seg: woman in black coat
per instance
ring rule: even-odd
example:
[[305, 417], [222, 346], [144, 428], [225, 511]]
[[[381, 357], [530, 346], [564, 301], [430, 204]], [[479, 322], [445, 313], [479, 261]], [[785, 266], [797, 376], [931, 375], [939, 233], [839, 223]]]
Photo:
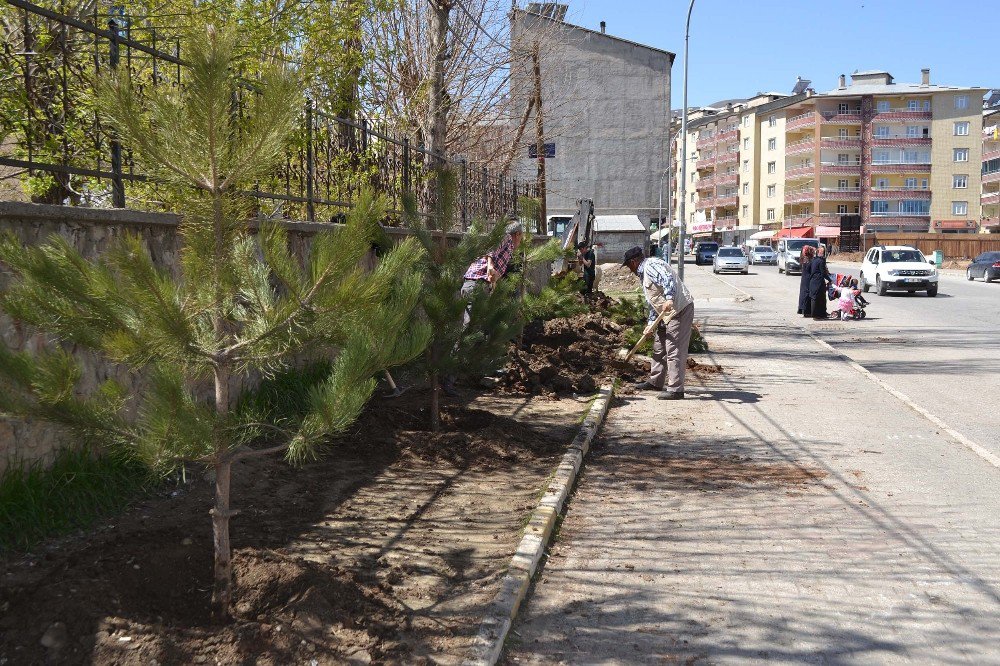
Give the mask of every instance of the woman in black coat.
[[811, 262], [814, 256], [815, 251], [813, 247], [808, 245], [803, 247], [800, 253], [799, 262], [801, 269], [800, 287], [797, 313], [807, 317], [811, 316], [809, 288], [811, 272]]
[[812, 318], [823, 320], [828, 318], [827, 308], [827, 291], [830, 280], [825, 257], [825, 248], [821, 245], [817, 251], [816, 256], [810, 263], [809, 297], [811, 306]]

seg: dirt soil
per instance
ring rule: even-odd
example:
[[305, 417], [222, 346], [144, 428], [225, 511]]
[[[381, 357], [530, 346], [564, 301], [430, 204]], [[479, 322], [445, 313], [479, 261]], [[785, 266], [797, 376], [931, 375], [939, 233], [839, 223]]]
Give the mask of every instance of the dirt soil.
[[626, 381], [639, 376], [646, 370], [643, 363], [633, 360], [626, 362], [618, 359], [618, 351], [626, 346], [624, 335], [626, 329], [603, 315], [596, 306], [597, 311], [566, 318], [532, 322], [525, 329], [521, 346], [513, 345], [500, 380], [500, 387], [504, 390], [549, 395], [590, 394], [616, 374]]
[[698, 375], [706, 375], [721, 374], [723, 371], [723, 367], [715, 364], [704, 364], [689, 356], [686, 363], [688, 369]]
[[586, 401], [548, 401], [516, 396], [484, 397], [444, 404], [445, 433], [433, 434], [425, 431], [427, 393], [413, 389], [396, 401], [375, 401], [350, 432], [333, 444], [325, 459], [296, 470], [279, 459], [260, 459], [235, 468], [232, 502], [241, 513], [231, 520], [236, 591], [232, 622], [217, 626], [209, 618], [212, 564], [211, 483], [202, 477], [180, 490], [151, 499], [91, 532], [54, 542], [31, 556], [0, 562], [0, 664], [232, 664], [459, 663], [471, 644], [486, 605], [492, 599], [545, 479], [570, 439]]
[[602, 272], [600, 287], [602, 291], [611, 293], [620, 292], [634, 292], [640, 287], [640, 283], [637, 277], [633, 274], [629, 268], [623, 266], [619, 263], [605, 263], [600, 265]]

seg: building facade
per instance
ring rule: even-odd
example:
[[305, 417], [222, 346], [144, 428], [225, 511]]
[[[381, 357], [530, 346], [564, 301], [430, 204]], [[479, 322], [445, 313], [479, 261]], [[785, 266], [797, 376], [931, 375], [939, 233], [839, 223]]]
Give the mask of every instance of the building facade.
[[981, 181], [982, 185], [981, 206], [982, 210], [981, 229], [984, 233], [1000, 233], [1000, 109], [992, 109], [985, 112], [983, 116]]
[[[843, 215], [859, 215], [864, 231], [971, 232], [997, 224], [984, 220], [1000, 218], [1000, 132], [983, 133], [982, 100], [985, 88], [931, 85], [929, 70], [923, 70], [920, 84], [896, 83], [888, 72], [876, 71], [853, 73], [850, 83], [841, 75], [839, 88], [820, 94], [808, 89], [795, 95], [759, 95], [740, 105], [689, 121], [689, 145], [694, 141], [699, 154], [688, 156], [695, 169], [695, 212], [714, 222], [709, 230], [688, 219], [696, 234], [711, 234], [723, 242], [740, 241], [756, 230], [809, 227], [811, 236], [838, 237]], [[737, 166], [736, 200], [733, 208], [729, 168], [735, 150]]]
[[[672, 53], [534, 13], [519, 10], [514, 12], [512, 40], [516, 52], [528, 52], [538, 41], [544, 136], [552, 155], [546, 158], [547, 214], [573, 214], [578, 198], [592, 198], [596, 214], [635, 215], [648, 224], [657, 219], [668, 154]], [[531, 64], [512, 67], [511, 94], [516, 116], [526, 109], [535, 91]], [[535, 179], [537, 160], [529, 156], [536, 140], [534, 111], [528, 119], [517, 164], [519, 178]]]

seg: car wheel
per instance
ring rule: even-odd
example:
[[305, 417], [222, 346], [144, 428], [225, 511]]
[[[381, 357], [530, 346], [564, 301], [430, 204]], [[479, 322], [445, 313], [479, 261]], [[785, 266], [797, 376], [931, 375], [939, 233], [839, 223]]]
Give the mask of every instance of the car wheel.
[[991, 278], [989, 272], [989, 268], [985, 269], [984, 268], [984, 272], [983, 277], [985, 282], [988, 283], [992, 282], [993, 278]]
[[973, 281], [974, 279], [973, 274], [972, 276], [972, 271], [971, 267], [968, 267], [966, 272], [966, 276], [968, 281]]
[[860, 281], [860, 287], [863, 293], [868, 293], [870, 289], [870, 285], [866, 281], [863, 273], [861, 273], [859, 283]]
[[747, 275], [749, 271], [748, 268], [742, 271], [742, 274]]
[[887, 292], [886, 286], [882, 281], [880, 276], [876, 276], [876, 281], [875, 285], [876, 291], [879, 296], [885, 296]]
[[928, 297], [935, 297], [938, 292], [938, 288], [935, 284], [935, 286], [929, 287], [926, 292]]

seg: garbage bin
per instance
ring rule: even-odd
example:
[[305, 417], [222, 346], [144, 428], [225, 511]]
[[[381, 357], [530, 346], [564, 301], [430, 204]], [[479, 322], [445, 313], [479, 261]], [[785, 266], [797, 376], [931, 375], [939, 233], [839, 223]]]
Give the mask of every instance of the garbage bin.
[[942, 267], [944, 259], [944, 254], [942, 250], [935, 250], [933, 253], [934, 262], [937, 267]]

